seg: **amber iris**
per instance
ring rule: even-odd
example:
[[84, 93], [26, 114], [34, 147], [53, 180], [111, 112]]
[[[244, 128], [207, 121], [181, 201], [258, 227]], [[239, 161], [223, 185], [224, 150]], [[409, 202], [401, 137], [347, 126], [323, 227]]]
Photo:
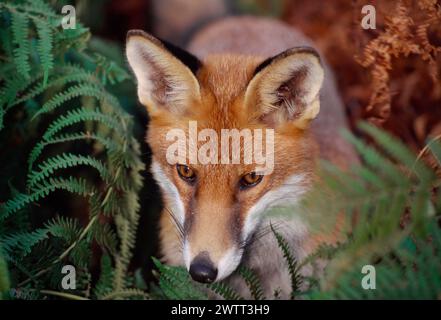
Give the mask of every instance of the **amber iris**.
[[194, 180], [196, 176], [194, 170], [187, 166], [188, 165], [183, 165], [179, 164], [176, 166], [178, 174], [181, 178], [187, 181], [191, 181], [190, 182]]
[[251, 172], [242, 176], [240, 183], [242, 187], [251, 187], [257, 185], [262, 180], [263, 176], [264, 175], [260, 175], [255, 172]]

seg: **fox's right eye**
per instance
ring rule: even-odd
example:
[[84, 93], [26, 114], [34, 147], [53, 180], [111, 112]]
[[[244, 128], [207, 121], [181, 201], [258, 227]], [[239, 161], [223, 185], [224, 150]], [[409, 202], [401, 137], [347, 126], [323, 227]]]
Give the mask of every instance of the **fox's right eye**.
[[188, 182], [192, 182], [195, 180], [196, 176], [196, 175], [193, 169], [192, 169], [186, 165], [177, 164], [176, 168], [179, 175], [182, 179]]

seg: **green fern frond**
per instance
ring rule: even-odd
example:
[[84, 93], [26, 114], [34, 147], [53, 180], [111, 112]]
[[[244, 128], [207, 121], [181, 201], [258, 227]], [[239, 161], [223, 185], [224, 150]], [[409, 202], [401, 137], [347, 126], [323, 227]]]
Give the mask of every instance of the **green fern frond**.
[[50, 145], [78, 141], [85, 141], [90, 142], [92, 139], [104, 146], [109, 153], [114, 152], [120, 147], [115, 141], [103, 136], [99, 134], [87, 133], [75, 133], [71, 134], [62, 134], [58, 136], [50, 138], [41, 142], [37, 143], [30, 153], [28, 161], [28, 170], [31, 171], [35, 162], [43, 152], [44, 148]]
[[240, 266], [238, 271], [241, 276], [245, 281], [250, 291], [251, 295], [254, 300], [261, 300], [265, 299], [261, 285], [261, 282], [257, 275], [254, 272], [254, 271], [244, 266]]
[[87, 270], [92, 260], [92, 252], [90, 249], [91, 243], [90, 239], [81, 239], [75, 243], [75, 245], [71, 251], [69, 253], [69, 258], [73, 263], [76, 267], [83, 268]]
[[159, 285], [164, 294], [167, 299], [175, 299], [179, 300], [186, 299], [198, 300], [207, 298], [205, 294], [201, 291], [201, 287], [195, 283], [189, 278], [189, 274], [184, 268], [180, 267], [175, 267], [164, 265], [156, 258], [152, 257], [154, 263], [160, 273]]
[[15, 197], [0, 205], [0, 221], [4, 220], [11, 214], [19, 210], [25, 206], [37, 201], [51, 193], [57, 190], [63, 190], [83, 196], [89, 196], [95, 194], [96, 192], [95, 188], [84, 179], [79, 179], [72, 177], [67, 178], [51, 178], [35, 185], [31, 190], [30, 194], [19, 193]]
[[28, 29], [29, 19], [28, 15], [15, 11], [11, 12], [12, 19], [12, 23], [13, 43], [17, 46], [14, 50], [14, 60], [18, 73], [22, 75], [26, 79], [30, 77], [30, 72], [31, 68], [29, 62], [30, 48], [30, 44], [28, 38]]
[[102, 90], [102, 89], [91, 84], [80, 84], [71, 87], [65, 91], [57, 94], [51, 99], [44, 104], [39, 111], [35, 114], [33, 118], [52, 111], [59, 107], [64, 103], [75, 98], [82, 96], [87, 96], [96, 98], [99, 101], [110, 104], [115, 107], [115, 111], [120, 108], [118, 100], [113, 96], [107, 92]]
[[48, 238], [49, 230], [45, 229], [37, 229], [31, 232], [21, 232], [14, 234], [7, 235], [0, 238], [0, 242], [6, 255], [6, 257], [11, 256], [13, 252], [15, 256], [25, 256], [31, 252], [33, 247], [40, 242]]
[[[126, 213], [128, 217], [120, 215], [115, 216], [115, 223], [117, 227], [118, 235], [121, 241], [121, 244], [119, 250], [119, 254], [115, 258], [115, 266], [114, 287], [114, 291], [117, 292], [121, 291], [125, 289], [127, 285], [126, 275], [131, 256], [131, 251], [135, 244], [136, 234], [135, 235], [136, 229], [133, 227], [137, 225], [139, 217], [136, 213], [138, 208], [133, 208], [136, 209], [130, 212]], [[137, 199], [135, 199], [135, 200], [137, 204]]]
[[27, 79], [22, 76], [19, 75], [15, 77], [9, 77], [5, 79], [5, 84], [1, 91], [2, 93], [0, 96], [0, 106], [3, 106], [5, 113], [11, 108], [19, 94], [35, 81], [36, 77], [30, 77]]
[[110, 293], [102, 297], [102, 300], [106, 300], [125, 299], [147, 300], [151, 297], [145, 292], [141, 290], [133, 288], [125, 289], [123, 290]]
[[[40, 82], [30, 89], [21, 97], [10, 104], [10, 107], [20, 104], [41, 94], [46, 90], [50, 88], [55, 88], [59, 87], [64, 86], [70, 83], [81, 83], [81, 82], [94, 84], [99, 85], [98, 79], [90, 72], [81, 68], [77, 66], [71, 65], [61, 67], [57, 68], [50, 73], [53, 75], [50, 75], [46, 85], [44, 82]], [[44, 78], [44, 72], [41, 73], [41, 78]]]
[[118, 243], [117, 236], [110, 226], [109, 224], [101, 224], [97, 223], [99, 224], [95, 224], [93, 230], [92, 228], [92, 233], [93, 237], [102, 248], [107, 250], [110, 254], [115, 255], [117, 252], [117, 247]]
[[60, 216], [50, 220], [45, 224], [45, 229], [49, 231], [53, 236], [64, 239], [67, 243], [71, 243], [75, 241], [80, 235], [82, 230], [77, 220], [70, 218]]
[[105, 182], [109, 182], [112, 178], [110, 173], [102, 162], [90, 156], [85, 156], [68, 153], [65, 153], [49, 158], [42, 163], [38, 165], [38, 171], [31, 171], [28, 176], [27, 184], [28, 188], [32, 188], [35, 184], [42, 180], [49, 177], [57, 170], [61, 169], [65, 169], [83, 165], [91, 167], [96, 169], [99, 173], [101, 177]]
[[416, 161], [417, 159], [416, 155], [411, 151], [400, 141], [389, 134], [372, 125], [363, 122], [359, 124], [360, 129], [367, 133], [382, 147], [393, 157], [402, 164], [406, 166], [409, 170], [415, 172], [422, 181], [429, 180], [433, 181], [435, 177], [433, 173], [424, 163], [420, 161]]
[[101, 299], [112, 291], [113, 287], [113, 270], [111, 258], [108, 254], [104, 254], [101, 258], [101, 268], [100, 277], [93, 291], [95, 296], [99, 299]]
[[43, 135], [43, 139], [47, 141], [55, 134], [65, 128], [73, 125], [74, 124], [89, 121], [93, 121], [101, 123], [109, 128], [118, 132], [124, 132], [124, 129], [120, 122], [119, 122], [113, 117], [98, 110], [89, 110], [82, 108], [72, 110], [68, 111], [65, 115], [62, 115], [55, 120], [49, 127]]
[[43, 70], [44, 75], [43, 80], [43, 86], [46, 86], [49, 74], [49, 72], [53, 67], [53, 62], [54, 58], [52, 54], [53, 40], [52, 30], [47, 23], [40, 20], [34, 19], [35, 24], [39, 38], [37, 45], [37, 50], [39, 54], [39, 58], [41, 66]]
[[27, 4], [26, 8], [34, 13], [37, 13], [42, 15], [43, 16], [58, 17], [57, 13], [55, 11], [52, 6], [49, 5], [49, 4], [42, 0], [26, 0]]
[[270, 225], [273, 233], [277, 241], [278, 245], [282, 252], [285, 259], [290, 276], [291, 280], [291, 299], [294, 299], [300, 292], [300, 288], [302, 284], [303, 280], [301, 275], [300, 275], [296, 260], [288, 243], [284, 237], [274, 229], [272, 225]]
[[222, 282], [218, 282], [207, 285], [207, 287], [220, 296], [226, 300], [243, 300], [243, 297], [242, 297], [234, 290], [229, 286], [226, 284]]

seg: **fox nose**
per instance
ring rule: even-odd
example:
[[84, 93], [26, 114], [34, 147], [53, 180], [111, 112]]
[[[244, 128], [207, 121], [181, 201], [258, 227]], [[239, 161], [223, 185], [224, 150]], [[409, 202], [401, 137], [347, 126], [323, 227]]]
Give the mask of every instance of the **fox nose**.
[[212, 283], [216, 279], [217, 275], [217, 270], [214, 266], [209, 257], [208, 254], [202, 253], [194, 258], [190, 265], [189, 272], [192, 278], [196, 281], [204, 283]]

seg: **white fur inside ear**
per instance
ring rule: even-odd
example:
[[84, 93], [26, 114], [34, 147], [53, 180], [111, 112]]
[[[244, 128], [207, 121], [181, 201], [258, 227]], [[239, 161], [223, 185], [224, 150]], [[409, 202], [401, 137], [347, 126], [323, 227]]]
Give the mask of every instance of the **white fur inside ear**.
[[143, 44], [143, 40], [134, 38], [130, 38], [128, 42], [127, 41], [126, 53], [129, 63], [132, 69], [135, 74], [138, 84], [137, 91], [138, 89], [138, 97], [140, 101], [143, 105], [149, 105], [152, 103], [152, 99], [151, 94], [153, 90], [153, 84], [151, 78], [153, 71], [150, 63], [148, 63], [144, 57], [144, 51], [149, 49]]
[[[324, 71], [318, 57], [311, 53], [305, 52], [293, 53], [278, 59], [266, 67], [255, 76], [251, 81], [248, 87], [245, 98], [247, 104], [254, 100], [257, 104], [257, 113], [263, 115], [274, 113], [274, 117], [279, 121], [285, 111], [288, 115], [297, 114], [296, 120], [310, 120], [316, 117], [319, 111], [319, 92], [322, 86], [324, 78]], [[285, 86], [285, 93], [281, 92], [282, 86]]]
[[304, 78], [299, 84], [302, 88], [303, 95], [300, 97], [306, 105], [307, 104], [311, 103], [318, 93], [321, 87], [324, 77], [324, 71], [316, 57], [310, 54], [294, 54], [278, 61], [275, 66], [267, 71], [270, 73], [262, 84], [262, 93], [272, 100], [270, 103], [276, 102], [277, 98], [275, 94], [280, 86], [285, 82], [289, 81], [292, 78], [298, 76], [298, 74], [303, 72], [305, 73]]
[[189, 69], [170, 53], [159, 44], [149, 39], [139, 36], [130, 36], [127, 42], [126, 53], [128, 61], [136, 77], [138, 84], [138, 96], [141, 103], [146, 106], [157, 107], [160, 105], [164, 105], [172, 111], [181, 109], [187, 106], [191, 100], [199, 98], [199, 85], [197, 80]]

